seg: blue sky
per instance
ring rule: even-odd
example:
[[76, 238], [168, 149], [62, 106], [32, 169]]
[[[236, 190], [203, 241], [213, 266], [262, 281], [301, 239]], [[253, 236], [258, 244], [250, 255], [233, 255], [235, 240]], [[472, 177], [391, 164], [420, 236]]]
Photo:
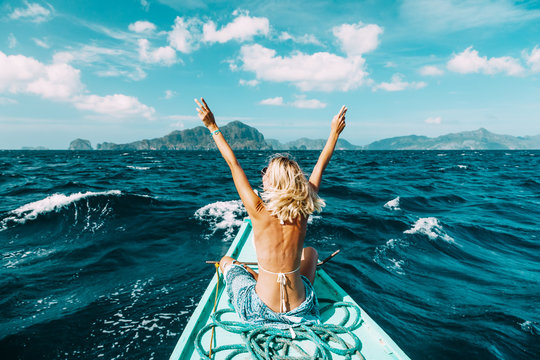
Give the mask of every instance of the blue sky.
[[343, 104], [348, 105], [347, 127], [341, 136], [359, 146], [386, 137], [414, 134], [433, 136], [485, 127], [492, 132], [523, 136], [540, 134], [540, 2], [499, 0], [305, 1], [188, 1], [166, 0], [65, 1], [13, 0], [0, 3], [0, 149], [39, 145], [64, 150], [71, 140], [79, 137], [89, 139], [93, 145], [106, 141], [120, 143], [161, 136], [178, 129], [186, 129], [199, 125], [193, 97], [205, 96], [220, 125], [237, 119], [257, 128], [267, 137], [287, 141], [301, 137], [324, 138], [328, 135], [330, 119]]

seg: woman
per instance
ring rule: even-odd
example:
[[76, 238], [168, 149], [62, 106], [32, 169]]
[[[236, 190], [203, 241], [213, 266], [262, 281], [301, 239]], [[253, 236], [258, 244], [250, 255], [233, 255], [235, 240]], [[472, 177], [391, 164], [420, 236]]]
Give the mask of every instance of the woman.
[[317, 195], [323, 173], [330, 160], [339, 136], [345, 126], [345, 116], [347, 109], [344, 105], [338, 114], [333, 118], [329, 138], [308, 181], [296, 162], [284, 156], [274, 157], [263, 171], [263, 188], [262, 199], [254, 192], [244, 172], [240, 166], [232, 150], [218, 128], [213, 115], [203, 98], [200, 102], [195, 99], [198, 106], [197, 110], [202, 121], [209, 130], [219, 150], [230, 168], [236, 188], [251, 220], [253, 226], [254, 240], [259, 268], [258, 274], [250, 268], [237, 263], [235, 259], [225, 256], [220, 260], [220, 268], [225, 276], [229, 297], [238, 315], [245, 321], [256, 324], [292, 325], [297, 323], [318, 322], [319, 314], [318, 304], [312, 285], [314, 280], [318, 256], [316, 250], [310, 247], [303, 248], [308, 216], [315, 211], [320, 211], [325, 204]]

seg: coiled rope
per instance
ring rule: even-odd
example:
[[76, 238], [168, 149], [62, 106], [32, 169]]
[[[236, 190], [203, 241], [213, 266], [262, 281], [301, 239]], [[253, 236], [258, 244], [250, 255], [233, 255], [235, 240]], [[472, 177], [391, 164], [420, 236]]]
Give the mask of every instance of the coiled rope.
[[[222, 315], [235, 312], [230, 308], [220, 310], [212, 314], [212, 321], [201, 329], [195, 338], [195, 346], [197, 351], [202, 359], [214, 359], [217, 353], [224, 351], [229, 352], [225, 359], [229, 360], [241, 354], [249, 354], [253, 359], [262, 360], [272, 360], [276, 359], [285, 360], [332, 359], [332, 354], [340, 355], [349, 360], [355, 354], [364, 359], [360, 352], [362, 344], [358, 336], [352, 332], [362, 324], [360, 310], [355, 304], [347, 302], [335, 302], [324, 299], [319, 299], [319, 303], [329, 303], [320, 309], [320, 313], [341, 308], [345, 313], [339, 324], [330, 324], [296, 325], [293, 331], [289, 329], [281, 329], [270, 326], [257, 326], [238, 321], [222, 320]], [[202, 340], [205, 334], [210, 331], [214, 332], [216, 328], [220, 328], [228, 332], [240, 335], [243, 343], [237, 344], [221, 345], [209, 351], [205, 350], [202, 344]], [[311, 349], [311, 354], [302, 346], [306, 345]]]

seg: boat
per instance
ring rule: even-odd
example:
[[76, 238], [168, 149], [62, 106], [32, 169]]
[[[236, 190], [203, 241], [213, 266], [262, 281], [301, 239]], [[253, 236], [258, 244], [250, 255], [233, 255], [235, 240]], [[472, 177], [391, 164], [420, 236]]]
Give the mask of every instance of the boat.
[[[352, 359], [405, 360], [409, 358], [400, 348], [382, 329], [322, 268], [318, 266], [314, 284], [314, 288], [320, 303], [322, 325], [313, 331], [308, 327], [296, 327], [283, 330], [276, 330], [269, 335], [258, 329], [241, 329], [240, 321], [230, 306], [222, 277], [217, 270], [181, 335], [171, 355], [169, 360], [204, 359], [246, 359], [257, 358], [264, 359], [276, 357], [268, 354], [270, 350], [274, 351], [289, 352], [290, 357], [284, 356], [280, 358]], [[250, 219], [245, 219], [227, 254], [241, 262], [257, 262], [253, 241], [252, 225]], [[314, 333], [321, 334], [322, 341], [309, 339]], [[262, 343], [252, 345], [255, 338], [263, 339]], [[247, 341], [251, 343], [253, 348], [245, 350]], [[336, 339], [324, 334], [328, 332], [340, 338]], [[257, 265], [250, 265], [256, 271]], [[274, 336], [268, 342], [269, 336]]]

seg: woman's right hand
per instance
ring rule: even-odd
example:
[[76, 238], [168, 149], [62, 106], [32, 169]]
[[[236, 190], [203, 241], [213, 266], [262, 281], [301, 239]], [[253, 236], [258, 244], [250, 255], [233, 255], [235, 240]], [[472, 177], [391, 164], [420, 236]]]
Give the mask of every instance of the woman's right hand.
[[213, 128], [217, 128], [217, 127], [213, 113], [210, 110], [204, 99], [201, 96], [201, 102], [200, 102], [196, 99], [194, 99], [197, 104], [200, 108], [196, 108], [200, 118], [205, 126], [211, 130], [213, 130]]
[[345, 119], [345, 115], [347, 111], [347, 107], [343, 106], [342, 107], [338, 114], [334, 116], [334, 117], [331, 124], [331, 129], [332, 133], [334, 133], [339, 136], [345, 127], [346, 126]]

